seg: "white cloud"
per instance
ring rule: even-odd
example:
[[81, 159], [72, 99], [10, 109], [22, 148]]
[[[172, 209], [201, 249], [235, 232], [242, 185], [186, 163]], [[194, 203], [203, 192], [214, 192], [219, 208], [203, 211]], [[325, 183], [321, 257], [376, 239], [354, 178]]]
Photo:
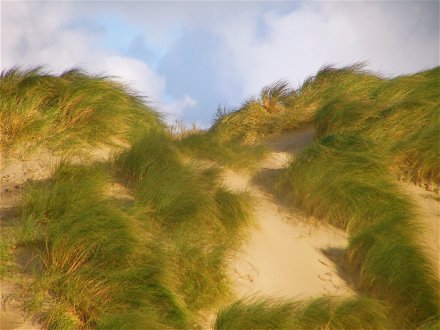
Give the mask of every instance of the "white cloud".
[[171, 123], [181, 118], [185, 111], [186, 110], [193, 107], [197, 105], [197, 101], [187, 94], [186, 93], [183, 97], [173, 101], [159, 105], [159, 108], [165, 113], [167, 121]]
[[[262, 14], [265, 33], [262, 37], [259, 33], [258, 17], [247, 17], [239, 16], [229, 17], [228, 21], [215, 25], [212, 30], [221, 40], [219, 47], [223, 52], [223, 70], [226, 82], [232, 74], [243, 82], [243, 98], [256, 93], [265, 85], [281, 78], [288, 78], [295, 84], [301, 83], [305, 77], [315, 73], [323, 64], [345, 65], [360, 61], [368, 61], [368, 68], [389, 75], [410, 73], [438, 65], [438, 31], [435, 27], [435, 22], [429, 7], [426, 3], [408, 2], [387, 3], [382, 2], [312, 2], [303, 4], [298, 8], [288, 13], [269, 11]], [[433, 21], [434, 28], [430, 30], [424, 23], [426, 19]]]
[[127, 85], [131, 88], [145, 94], [148, 98], [152, 99], [153, 102], [158, 100], [163, 96], [165, 89], [165, 79], [152, 71], [146, 63], [136, 59], [114, 55], [109, 55], [101, 54], [101, 58], [86, 63], [83, 67], [89, 72], [102, 72], [107, 75], [114, 76], [116, 80], [121, 82]]
[[[153, 105], [165, 96], [166, 79], [150, 69], [147, 63], [131, 57], [119, 55], [111, 51], [96, 48], [94, 45], [100, 35], [82, 27], [68, 26], [75, 18], [72, 3], [55, 3], [9, 2], [2, 5], [2, 47], [1, 70], [7, 69], [13, 66], [32, 67], [38, 65], [44, 65], [45, 69], [55, 73], [59, 73], [73, 67], [79, 67], [93, 74], [102, 74], [114, 77], [147, 97]], [[181, 112], [183, 108], [189, 106], [188, 102], [177, 100], [169, 106], [165, 105], [170, 112]]]

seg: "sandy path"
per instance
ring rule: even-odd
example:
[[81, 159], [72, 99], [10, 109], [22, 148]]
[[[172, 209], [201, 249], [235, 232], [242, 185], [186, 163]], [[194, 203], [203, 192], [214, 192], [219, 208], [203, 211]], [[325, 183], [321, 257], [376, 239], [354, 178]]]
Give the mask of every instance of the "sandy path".
[[[244, 244], [233, 260], [230, 271], [235, 292], [237, 297], [246, 297], [255, 295], [285, 298], [305, 298], [314, 296], [351, 294], [352, 291], [344, 280], [338, 274], [336, 266], [327, 256], [333, 253], [329, 251], [341, 251], [347, 247], [347, 237], [345, 233], [330, 226], [309, 224], [303, 216], [287, 209], [274, 199], [272, 195], [264, 191], [260, 186], [253, 182], [252, 177], [228, 171], [225, 176], [224, 183], [230, 190], [248, 190], [254, 197], [256, 203], [254, 211], [259, 228], [251, 229], [248, 241]], [[295, 132], [270, 141], [269, 146], [272, 151], [270, 155], [261, 165], [260, 171], [276, 171], [286, 166], [292, 154], [313, 140], [313, 132], [310, 128]]]

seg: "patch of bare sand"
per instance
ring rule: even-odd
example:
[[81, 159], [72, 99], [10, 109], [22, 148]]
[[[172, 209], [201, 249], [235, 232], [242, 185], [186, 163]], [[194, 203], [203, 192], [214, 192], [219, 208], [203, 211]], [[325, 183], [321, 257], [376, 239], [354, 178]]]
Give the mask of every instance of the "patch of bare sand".
[[[341, 277], [336, 265], [326, 256], [335, 251], [343, 251], [347, 246], [347, 236], [345, 232], [326, 225], [311, 224], [304, 220], [301, 214], [296, 214], [276, 201], [273, 196], [254, 183], [250, 175], [238, 174], [228, 170], [224, 177], [224, 185], [230, 189], [238, 191], [243, 190], [249, 191], [254, 197], [255, 203], [255, 212], [258, 228], [251, 229], [249, 237], [235, 257], [230, 267], [230, 274], [237, 297], [260, 296], [266, 296], [282, 298], [305, 298], [324, 295], [344, 295], [353, 293], [350, 287]], [[273, 151], [266, 160], [261, 163], [261, 170], [275, 170], [285, 167], [292, 157], [292, 153], [298, 151], [313, 140], [313, 131], [311, 128], [297, 131], [269, 141], [269, 146]]]
[[241, 248], [231, 266], [231, 277], [237, 297], [243, 297], [253, 295], [288, 298], [304, 298], [329, 294], [334, 295], [351, 293], [352, 291], [338, 273], [336, 266], [323, 251], [340, 251], [345, 249], [347, 245], [347, 238], [345, 233], [330, 226], [306, 224], [300, 215], [296, 215], [279, 204], [269, 195], [251, 183], [244, 184], [245, 177], [229, 172], [225, 178], [225, 184], [232, 189], [237, 187], [244, 188], [253, 194], [255, 201], [255, 214], [258, 227], [251, 229], [248, 240]]

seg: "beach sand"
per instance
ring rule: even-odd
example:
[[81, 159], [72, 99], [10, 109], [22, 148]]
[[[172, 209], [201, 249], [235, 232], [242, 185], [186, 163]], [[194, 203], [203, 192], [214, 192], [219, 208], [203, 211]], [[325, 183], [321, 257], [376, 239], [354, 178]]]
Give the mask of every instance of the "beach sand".
[[[249, 238], [236, 255], [231, 265], [230, 273], [237, 298], [253, 296], [263, 297], [299, 299], [327, 295], [345, 295], [354, 293], [351, 289], [332, 260], [332, 254], [342, 253], [347, 246], [347, 236], [345, 232], [327, 225], [312, 223], [300, 213], [288, 209], [267, 192], [249, 175], [227, 171], [224, 178], [224, 184], [231, 190], [240, 191], [244, 190], [250, 192], [254, 199], [255, 205], [256, 228], [252, 228], [249, 234]], [[268, 144], [272, 152], [261, 164], [260, 172], [269, 172], [281, 169], [287, 165], [294, 153], [313, 141], [313, 129], [304, 129], [270, 140]]]

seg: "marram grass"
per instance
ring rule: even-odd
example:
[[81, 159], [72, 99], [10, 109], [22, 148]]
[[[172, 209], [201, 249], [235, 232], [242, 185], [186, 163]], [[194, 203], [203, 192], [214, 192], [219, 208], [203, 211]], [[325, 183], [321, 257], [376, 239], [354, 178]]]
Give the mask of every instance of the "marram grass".
[[41, 258], [42, 270], [36, 276], [35, 282], [29, 287], [27, 306], [30, 311], [36, 313], [45, 325], [54, 329], [96, 327], [101, 321], [101, 315], [115, 314], [119, 311], [130, 310], [136, 311], [149, 310], [158, 317], [158, 321], [165, 325], [182, 325], [187, 322], [188, 314], [177, 296], [172, 289], [171, 275], [166, 266], [167, 254], [166, 249], [152, 240], [154, 226], [148, 224], [153, 216], [151, 212], [143, 212], [149, 217], [139, 219], [122, 208], [115, 202], [104, 197], [104, 192], [110, 176], [100, 167], [73, 166], [62, 164], [51, 179], [45, 182], [32, 184], [25, 191], [22, 209], [23, 231], [19, 241], [20, 246], [34, 249]]
[[350, 132], [360, 134], [383, 145], [389, 155], [393, 156], [395, 166], [408, 178], [416, 182], [440, 183], [440, 102], [439, 86], [440, 80], [439, 67], [412, 75], [386, 79], [363, 69], [362, 63], [341, 68], [324, 67], [314, 76], [308, 77], [301, 86], [296, 89], [289, 88], [286, 82], [277, 82], [263, 89], [259, 97], [248, 100], [239, 108], [229, 112], [221, 112], [211, 129], [221, 141], [237, 140], [252, 143], [303, 126], [315, 123], [318, 139], [332, 133]]
[[350, 244], [347, 255], [353, 271], [355, 284], [360, 291], [384, 301], [396, 328], [431, 327], [439, 322], [439, 281], [423, 245], [419, 240], [422, 228], [417, 221], [417, 215], [409, 198], [403, 194], [395, 183], [396, 176], [405, 177], [419, 183], [423, 182], [439, 184], [440, 166], [440, 128], [439, 67], [418, 74], [387, 79], [363, 70], [361, 64], [342, 68], [323, 67], [315, 76], [308, 78], [297, 90], [288, 90], [286, 84], [276, 84], [263, 90], [259, 98], [250, 100], [238, 110], [220, 115], [212, 128], [224, 141], [238, 139], [246, 142], [261, 141], [268, 137], [311, 122], [315, 123], [317, 142], [299, 154], [277, 181], [279, 191], [287, 195], [287, 199], [314, 216], [350, 232]]
[[344, 86], [337, 85], [335, 92], [331, 93], [326, 101], [316, 114], [316, 129], [318, 138], [334, 133], [350, 132], [354, 134], [359, 134], [382, 145], [388, 155], [392, 156], [395, 164], [410, 179], [416, 182], [425, 181], [440, 184], [440, 126], [440, 96], [439, 92], [440, 78], [440, 68], [438, 67], [430, 70], [412, 75], [399, 77], [376, 84], [373, 88], [364, 88], [364, 95], [357, 93], [346, 96], [344, 90]]
[[[229, 284], [225, 270], [230, 254], [242, 238], [243, 229], [251, 221], [249, 204], [247, 196], [230, 192], [220, 185], [217, 170], [197, 168], [183, 163], [180, 155], [165, 136], [152, 133], [118, 157], [114, 165], [75, 165], [61, 164], [50, 179], [43, 182], [29, 184], [25, 190], [21, 213], [21, 233], [17, 241], [18, 246], [33, 250], [41, 261], [41, 268], [35, 275], [35, 280], [25, 291], [27, 309], [38, 316], [44, 325], [53, 329], [95, 328], [100, 329], [124, 328], [137, 329], [185, 329], [197, 325], [197, 313], [201, 310], [216, 306], [228, 296]], [[106, 194], [116, 174], [128, 178], [128, 189], [134, 190], [134, 200], [129, 203]]]
[[[417, 182], [440, 183], [438, 68], [412, 75], [387, 79], [363, 70], [361, 64], [338, 69], [326, 66], [295, 90], [282, 80], [264, 88], [258, 97], [250, 99], [236, 111], [221, 113], [209, 131], [194, 130], [175, 139], [168, 133], [159, 114], [136, 93], [106, 77], [92, 76], [75, 69], [56, 76], [39, 69], [27, 70], [14, 69], [3, 72], [0, 78], [1, 103], [0, 108], [1, 152], [7, 153], [39, 146], [52, 151], [73, 151], [107, 144], [128, 146], [111, 164], [91, 165], [61, 165], [50, 179], [26, 185], [21, 211], [20, 233], [8, 246], [0, 244], [0, 258], [6, 259], [14, 248], [31, 249], [39, 258], [34, 281], [24, 290], [25, 306], [50, 329], [188, 329], [197, 327], [197, 314], [207, 309], [217, 308], [230, 297], [226, 267], [231, 254], [246, 235], [246, 227], [252, 222], [250, 197], [245, 193], [232, 193], [221, 185], [220, 169], [198, 160], [207, 160], [236, 168], [252, 167], [264, 154], [264, 149], [251, 144], [298, 127], [315, 123], [318, 141], [298, 155], [278, 180], [278, 188], [286, 194], [289, 200], [307, 212], [349, 232], [350, 240], [347, 256], [357, 290], [371, 297], [321, 298], [303, 301], [255, 300], [239, 301], [221, 310], [216, 320], [216, 329], [378, 329], [405, 328], [435, 329], [439, 323], [439, 283], [418, 239], [420, 230], [412, 204], [393, 182], [397, 172]], [[122, 183], [134, 198], [128, 201], [108, 195], [109, 185]]]
[[179, 149], [186, 155], [192, 158], [216, 162], [218, 164], [230, 167], [237, 170], [251, 170], [257, 167], [258, 162], [266, 156], [267, 152], [266, 148], [262, 145], [253, 145], [245, 144], [238, 140], [222, 141], [222, 137], [212, 131], [200, 131], [186, 135], [178, 141], [176, 143]]
[[157, 221], [163, 226], [174, 245], [172, 247], [176, 252], [177, 270], [183, 280], [180, 290], [186, 302], [192, 307], [198, 309], [212, 305], [216, 301], [224, 299], [228, 293], [228, 280], [225, 272], [229, 255], [241, 240], [243, 229], [251, 222], [249, 197], [245, 194], [233, 194], [220, 185], [219, 171], [214, 168], [205, 168], [183, 161], [183, 156], [167, 137], [161, 134], [152, 133], [119, 155], [115, 162], [117, 168], [129, 181], [134, 192], [135, 202], [152, 206], [156, 213]]
[[358, 136], [344, 135], [329, 136], [307, 148], [294, 160], [278, 180], [279, 189], [288, 193], [289, 199], [308, 213], [343, 229], [347, 229], [350, 235], [347, 255], [354, 274], [358, 274], [356, 286], [361, 291], [385, 301], [390, 307], [392, 317], [399, 326], [408, 326], [413, 327], [439, 317], [440, 302], [439, 297], [439, 284], [436, 273], [419, 240], [421, 230], [411, 203], [406, 196], [401, 193], [387, 170], [388, 163], [381, 147]]
[[362, 70], [362, 64], [337, 69], [330, 67], [323, 67], [316, 75], [305, 80], [303, 84], [297, 89], [289, 88], [287, 82], [280, 81], [263, 88], [258, 98], [249, 99], [238, 109], [220, 114], [211, 128], [223, 141], [238, 140], [250, 143], [264, 140], [265, 138], [313, 123], [317, 111], [336, 93], [342, 94], [346, 97], [353, 95], [362, 97], [381, 82], [381, 78]]
[[56, 151], [63, 151], [107, 145], [119, 145], [133, 142], [141, 135], [152, 129], [165, 129], [159, 114], [145, 103], [143, 98], [125, 86], [106, 77], [90, 75], [78, 69], [73, 69], [65, 72], [58, 76], [44, 72], [42, 68], [23, 70], [13, 68], [7, 71], [3, 71], [0, 77], [0, 128], [1, 136], [0, 147], [3, 152], [7, 153], [22, 149], [27, 154], [37, 146]]
[[215, 330], [239, 330], [243, 329], [256, 330], [302, 330], [323, 329], [327, 330], [334, 329], [389, 329], [393, 326], [387, 315], [386, 309], [380, 302], [364, 297], [323, 297], [302, 301], [287, 301], [272, 299], [251, 299], [239, 300], [221, 310], [216, 318]]

